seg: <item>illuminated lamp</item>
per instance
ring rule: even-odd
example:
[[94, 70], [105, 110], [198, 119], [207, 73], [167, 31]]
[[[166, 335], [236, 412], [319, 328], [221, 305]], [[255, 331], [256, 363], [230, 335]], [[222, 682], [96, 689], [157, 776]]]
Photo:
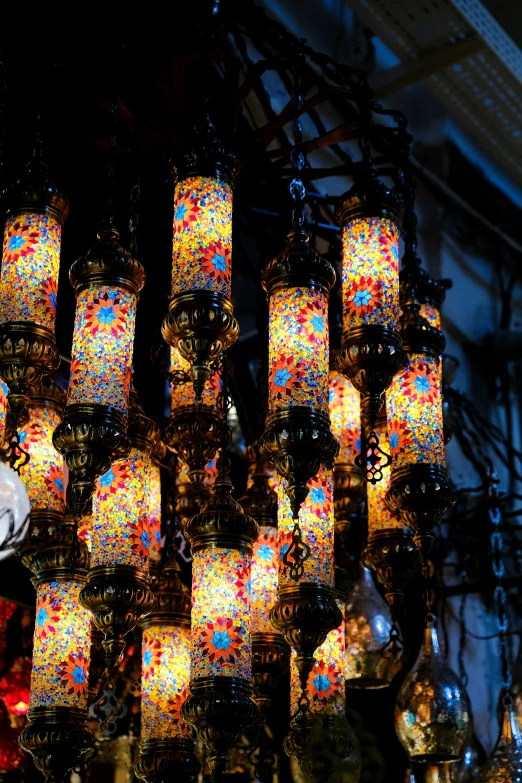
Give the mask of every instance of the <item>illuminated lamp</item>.
[[76, 520], [80, 520], [86, 503], [92, 495], [96, 479], [107, 472], [111, 464], [124, 453], [126, 446], [126, 431], [136, 310], [139, 292], [144, 285], [145, 273], [142, 265], [120, 245], [118, 232], [112, 226], [102, 230], [98, 236], [99, 241], [87, 253], [72, 264], [69, 275], [76, 294], [76, 310], [72, 348], [71, 370], [65, 416], [54, 435], [55, 448], [64, 456], [70, 472], [69, 481], [72, 506]]
[[150, 494], [149, 517], [149, 570], [153, 582], [156, 577], [160, 568], [162, 548], [162, 507], [161, 464], [165, 462], [167, 451], [165, 443], [158, 437], [152, 457], [152, 462], [150, 472]]
[[199, 763], [195, 756], [191, 729], [181, 718], [181, 707], [187, 697], [190, 679], [190, 662], [191, 634], [190, 627], [191, 599], [189, 591], [180, 581], [179, 568], [175, 556], [172, 552], [154, 587], [154, 605], [151, 613], [142, 620], [141, 735], [138, 761], [135, 767], [136, 775], [148, 783], [158, 783], [171, 778], [185, 782], [195, 779], [199, 771]]
[[386, 496], [387, 505], [395, 514], [400, 514], [405, 525], [414, 531], [414, 540], [419, 550], [424, 568], [433, 540], [432, 531], [446, 511], [454, 505], [456, 497], [446, 470], [442, 410], [441, 375], [440, 355], [444, 349], [445, 341], [441, 331], [431, 325], [421, 316], [413, 288], [410, 289], [404, 303], [401, 321], [401, 332], [408, 359], [407, 367], [394, 381], [387, 395], [388, 434], [392, 461], [390, 487]]
[[182, 718], [194, 728], [199, 739], [205, 746], [213, 780], [220, 780], [227, 767], [228, 749], [237, 742], [244, 729], [258, 720], [258, 709], [252, 698], [251, 674], [250, 587], [252, 549], [258, 535], [258, 526], [255, 520], [245, 514], [240, 505], [232, 496], [232, 484], [223, 469], [214, 483], [212, 494], [203, 511], [191, 518], [184, 529], [192, 549], [192, 645], [190, 693], [182, 708]]
[[9, 390], [6, 384], [0, 378], [0, 450], [3, 450], [5, 446], [5, 441], [7, 434], [7, 419], [9, 408], [8, 398]]
[[60, 361], [55, 339], [55, 325], [62, 228], [69, 211], [69, 204], [66, 196], [58, 190], [50, 178], [39, 145], [24, 175], [15, 186], [4, 194], [8, 204], [5, 225], [0, 281], [0, 373], [9, 390], [10, 425], [16, 431], [27, 417], [27, 397], [31, 390], [44, 376], [57, 368]]
[[18, 742], [18, 731], [11, 726], [7, 709], [4, 703], [0, 699], [0, 779], [8, 781], [11, 777], [10, 774], [20, 769], [24, 764], [24, 753]]
[[406, 359], [398, 329], [400, 308], [399, 297], [399, 200], [395, 192], [389, 189], [378, 179], [376, 170], [367, 166], [354, 179], [354, 187], [341, 197], [336, 214], [342, 229], [343, 253], [342, 272], [343, 328], [342, 345], [338, 358], [338, 367], [361, 394], [361, 409], [366, 428], [365, 441], [371, 452], [370, 463], [372, 469], [366, 472], [367, 480], [378, 481], [381, 477], [380, 467], [372, 463], [378, 460], [379, 446], [375, 430], [377, 418], [383, 402], [383, 395], [395, 376], [404, 366]]
[[174, 170], [175, 179], [172, 270], [172, 294], [169, 304], [169, 310], [162, 327], [162, 334], [167, 343], [178, 350], [190, 364], [190, 373], [194, 386], [196, 400], [200, 402], [204, 387], [211, 375], [212, 365], [224, 350], [237, 340], [239, 329], [233, 311], [231, 296], [232, 254], [232, 217], [233, 185], [238, 166], [236, 157], [218, 141], [213, 124], [208, 119], [197, 133], [193, 146]]
[[[330, 262], [318, 255], [311, 246], [307, 233], [298, 225], [288, 233], [287, 243], [281, 254], [267, 263], [262, 272], [262, 283], [268, 297], [269, 315], [269, 378], [268, 411], [265, 430], [260, 440], [261, 455], [272, 463], [285, 484], [294, 520], [298, 520], [300, 508], [308, 493], [308, 481], [318, 473], [321, 465], [333, 463], [338, 451], [338, 445], [330, 430], [328, 377], [329, 359], [328, 298], [335, 279], [335, 274]], [[295, 562], [294, 577], [299, 580], [300, 560]]]
[[133, 392], [129, 414], [128, 431], [130, 447], [127, 457], [114, 463], [108, 471], [97, 480], [93, 503], [93, 522], [91, 532], [90, 569], [87, 582], [81, 593], [81, 603], [91, 611], [95, 625], [104, 635], [103, 645], [109, 674], [113, 673], [125, 648], [125, 635], [133, 629], [140, 618], [150, 611], [153, 599], [149, 575], [149, 534], [151, 457], [160, 432], [155, 422], [145, 416]]
[[31, 659], [27, 657], [21, 656], [16, 658], [9, 671], [4, 674], [0, 681], [0, 698], [6, 706], [9, 714], [15, 719], [26, 715], [29, 707], [30, 693]]
[[252, 681], [254, 689], [254, 698], [262, 714], [265, 718], [271, 701], [272, 692], [289, 665], [289, 647], [282, 634], [275, 631], [270, 621], [270, 610], [277, 600], [278, 568], [279, 559], [277, 525], [277, 513], [278, 501], [276, 492], [270, 486], [269, 467], [264, 465], [258, 454], [255, 461], [251, 461], [249, 467], [246, 492], [240, 502], [245, 513], [256, 521], [259, 527], [259, 536], [254, 545], [251, 570], [251, 621], [252, 643]]

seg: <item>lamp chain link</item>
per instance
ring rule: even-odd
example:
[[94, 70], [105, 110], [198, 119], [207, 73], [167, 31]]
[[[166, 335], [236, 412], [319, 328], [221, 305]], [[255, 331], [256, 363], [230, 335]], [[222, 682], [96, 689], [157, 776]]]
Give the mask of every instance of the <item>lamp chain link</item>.
[[303, 71], [305, 62], [303, 53], [299, 47], [295, 54], [292, 67], [293, 87], [291, 96], [294, 112], [291, 123], [293, 138], [293, 145], [290, 155], [290, 159], [293, 175], [289, 185], [289, 191], [294, 203], [292, 215], [292, 222], [295, 228], [301, 228], [304, 224], [304, 205], [306, 193], [306, 189], [301, 177], [301, 173], [306, 164], [306, 158], [302, 147], [303, 141], [303, 130], [300, 116], [304, 101], [302, 91]]

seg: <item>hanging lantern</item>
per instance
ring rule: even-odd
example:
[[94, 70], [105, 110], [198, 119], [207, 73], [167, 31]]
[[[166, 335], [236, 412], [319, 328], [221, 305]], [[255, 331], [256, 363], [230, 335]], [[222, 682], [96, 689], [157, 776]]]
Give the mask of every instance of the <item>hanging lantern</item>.
[[35, 555], [39, 548], [45, 545], [49, 528], [61, 523], [65, 510], [64, 473], [64, 459], [53, 446], [53, 432], [62, 419], [66, 401], [66, 392], [49, 378], [43, 378], [33, 389], [28, 398], [28, 420], [19, 432], [20, 445], [30, 456], [29, 461], [20, 467], [20, 476], [27, 490], [31, 506], [29, 530], [20, 552], [23, 564], [31, 571]]
[[[386, 504], [386, 496], [390, 488], [391, 474], [391, 466], [385, 465], [382, 469], [382, 480], [373, 484], [369, 483], [367, 494], [368, 520], [368, 542], [363, 556], [365, 565], [374, 572], [379, 582], [384, 586], [387, 600], [394, 618], [404, 597], [404, 591], [418, 564], [418, 552], [413, 540], [413, 535], [400, 516], [389, 509]], [[386, 405], [378, 419], [376, 432], [382, 448], [386, 453], [389, 448], [386, 425]]]
[[160, 568], [162, 548], [162, 510], [161, 463], [165, 461], [167, 452], [165, 443], [158, 437], [152, 457], [152, 462], [150, 470], [150, 493], [149, 516], [149, 570], [153, 581], [157, 576]]
[[174, 198], [172, 293], [167, 314], [162, 327], [163, 338], [189, 362], [196, 400], [200, 400], [205, 386], [211, 375], [212, 365], [225, 350], [237, 340], [239, 330], [233, 311], [231, 296], [232, 254], [232, 218], [233, 184], [238, 168], [237, 158], [216, 138], [214, 126], [208, 119], [197, 133], [194, 145], [174, 171], [176, 182]]
[[522, 778], [522, 737], [510, 696], [504, 700], [501, 730], [495, 747], [490, 756], [482, 767], [478, 779], [478, 783], [515, 783]]
[[426, 319], [430, 326], [440, 330], [441, 328], [441, 309], [446, 296], [446, 292], [452, 285], [451, 281], [446, 279], [440, 280], [433, 278], [422, 268], [420, 260], [415, 257], [415, 265], [413, 271], [408, 265], [400, 272], [401, 288], [407, 288], [410, 279], [413, 273], [416, 296], [420, 306], [420, 315]]
[[81, 594], [82, 604], [92, 612], [95, 626], [104, 634], [103, 646], [108, 670], [111, 674], [117, 665], [125, 648], [125, 635], [134, 628], [139, 619], [150, 611], [153, 599], [150, 587], [149, 568], [149, 535], [151, 456], [160, 431], [154, 421], [145, 416], [134, 393], [129, 416], [128, 434], [131, 443], [127, 458], [118, 461], [97, 481], [93, 502], [93, 521], [91, 535], [90, 569], [87, 583]]
[[238, 502], [231, 496], [232, 486], [226, 474], [220, 474], [213, 487], [212, 494], [203, 511], [192, 518], [184, 528], [192, 548], [192, 645], [190, 693], [182, 708], [182, 718], [195, 729], [199, 740], [205, 745], [213, 780], [218, 780], [226, 771], [228, 748], [237, 742], [243, 730], [258, 719], [258, 710], [252, 698], [251, 673], [250, 602], [250, 584], [252, 549], [258, 535], [258, 524], [244, 513]]
[[20, 718], [24, 719], [29, 707], [30, 691], [31, 661], [30, 657], [20, 656], [16, 658], [11, 667], [2, 677], [0, 681], [0, 700], [4, 702], [10, 717], [14, 718], [15, 722]]
[[[342, 292], [343, 302], [343, 330], [342, 345], [338, 360], [339, 368], [361, 394], [362, 415], [366, 427], [365, 440], [374, 457], [378, 457], [379, 447], [375, 429], [384, 393], [405, 363], [405, 356], [398, 330], [400, 313], [398, 260], [399, 256], [399, 235], [398, 226], [400, 203], [396, 194], [379, 181], [375, 169], [366, 167], [354, 180], [354, 185], [341, 199], [336, 212], [343, 234]], [[380, 469], [367, 473], [369, 481], [380, 480]]]
[[289, 648], [282, 634], [275, 631], [270, 621], [270, 611], [277, 599], [278, 567], [277, 514], [277, 494], [270, 486], [269, 470], [258, 456], [249, 466], [247, 489], [240, 502], [245, 513], [256, 521], [259, 527], [259, 536], [254, 545], [251, 569], [251, 621], [252, 643], [252, 679], [255, 700], [263, 717], [266, 717], [273, 691], [289, 664]]
[[76, 518], [80, 519], [86, 503], [93, 493], [96, 478], [106, 473], [113, 461], [122, 455], [127, 445], [125, 436], [128, 407], [135, 319], [138, 295], [144, 283], [145, 275], [142, 265], [120, 245], [118, 232], [111, 226], [98, 234], [99, 242], [83, 257], [74, 262], [70, 270], [70, 279], [75, 289], [76, 311], [72, 350], [71, 371], [65, 416], [54, 435], [55, 448], [65, 457], [70, 473], [71, 498]]
[[[50, 532], [46, 547], [39, 550], [35, 558], [33, 568], [36, 578], [37, 594], [30, 704], [27, 724], [20, 737], [21, 746], [33, 756], [36, 766], [51, 780], [62, 781], [93, 744], [93, 738], [87, 727], [88, 688], [91, 633], [89, 613], [80, 605], [79, 596], [87, 574], [88, 554], [84, 544], [77, 540], [73, 521], [67, 517]], [[73, 549], [77, 552], [74, 568], [70, 558]]]
[[286, 480], [285, 487], [290, 500], [293, 518], [298, 519], [300, 508], [308, 493], [307, 482], [317, 474], [322, 464], [332, 464], [337, 454], [338, 445], [330, 430], [328, 399], [328, 298], [335, 279], [334, 267], [311, 248], [308, 235], [298, 226], [288, 233], [287, 243], [282, 253], [267, 264], [262, 273], [262, 284], [268, 296], [269, 310], [269, 393], [266, 429], [260, 441], [261, 455], [272, 462], [280, 477]]
[[337, 605], [342, 619], [340, 625], [330, 632], [316, 652], [315, 663], [308, 676], [305, 693], [309, 708], [303, 713], [301, 680], [295, 649], [291, 654], [290, 677], [290, 709], [291, 713], [290, 732], [283, 743], [286, 753], [297, 760], [301, 769], [310, 780], [320, 783], [331, 779], [343, 769], [354, 748], [354, 736], [345, 716], [345, 684], [343, 671], [345, 647], [344, 597], [337, 594]]
[[357, 510], [364, 496], [365, 484], [362, 471], [355, 463], [356, 456], [361, 452], [361, 428], [360, 395], [349, 380], [341, 375], [336, 368], [331, 366], [329, 384], [329, 412], [332, 432], [338, 441], [340, 449], [334, 465], [334, 501], [336, 530], [342, 533], [343, 528], [350, 525], [350, 518]]
[[333, 507], [333, 471], [322, 467], [317, 475], [308, 482], [308, 492], [300, 514], [300, 523], [304, 540], [309, 543], [308, 557], [302, 562], [303, 572], [301, 580], [296, 585], [291, 576], [293, 557], [288, 557], [294, 539], [294, 523], [290, 502], [283, 481], [278, 486], [278, 528], [279, 568], [277, 601], [270, 613], [271, 624], [283, 634], [287, 642], [296, 652], [296, 665], [299, 671], [303, 691], [306, 685], [309, 673], [315, 664], [314, 652], [325, 640], [329, 632], [340, 625], [341, 617], [335, 598], [334, 585], [334, 530]]
[[345, 612], [346, 631], [344, 672], [347, 687], [354, 689], [375, 689], [384, 688], [390, 685], [395, 675], [402, 668], [402, 648], [395, 645], [391, 637], [392, 623], [389, 609], [377, 590], [369, 569], [362, 566], [360, 577], [348, 595]]
[[396, 727], [398, 738], [413, 762], [435, 764], [459, 760], [470, 723], [470, 708], [467, 693], [454, 672], [448, 666], [441, 653], [433, 618], [429, 617], [424, 633], [423, 644], [416, 662], [403, 684], [399, 692], [395, 709]]
[[9, 205], [5, 220], [4, 239], [0, 281], [0, 372], [9, 389], [9, 404], [12, 426], [16, 431], [27, 417], [26, 405], [29, 392], [44, 376], [59, 367], [59, 356], [55, 339], [55, 325], [62, 228], [69, 211], [68, 199], [52, 182], [38, 146], [25, 174], [6, 195]]
[[446, 470], [442, 412], [441, 375], [440, 355], [444, 349], [445, 341], [442, 333], [421, 317], [414, 291], [411, 287], [405, 296], [401, 326], [404, 347], [408, 354], [408, 366], [394, 381], [387, 395], [388, 434], [392, 461], [390, 488], [386, 496], [386, 502], [391, 510], [401, 515], [405, 525], [413, 530], [415, 542], [424, 562], [433, 542], [432, 530], [439, 522], [443, 514], [453, 506], [456, 497]]
[[212, 461], [221, 443], [222, 437], [221, 414], [219, 407], [222, 384], [219, 370], [214, 366], [201, 392], [201, 403], [197, 403], [194, 388], [189, 379], [190, 364], [174, 347], [171, 351], [170, 377], [172, 381], [171, 386], [171, 413], [165, 436], [168, 447], [177, 453], [188, 466], [190, 479], [194, 484], [196, 494], [200, 493], [206, 477], [206, 465]]
[[191, 643], [190, 620], [190, 594], [179, 578], [179, 569], [175, 555], [171, 555], [164, 567], [154, 588], [154, 606], [151, 613], [142, 621], [141, 734], [139, 757], [135, 767], [136, 775], [148, 783], [160, 783], [166, 779], [174, 778], [183, 782], [195, 779], [199, 771], [199, 764], [194, 753], [194, 743], [190, 728], [181, 717], [181, 707], [187, 696], [190, 678], [190, 653]]

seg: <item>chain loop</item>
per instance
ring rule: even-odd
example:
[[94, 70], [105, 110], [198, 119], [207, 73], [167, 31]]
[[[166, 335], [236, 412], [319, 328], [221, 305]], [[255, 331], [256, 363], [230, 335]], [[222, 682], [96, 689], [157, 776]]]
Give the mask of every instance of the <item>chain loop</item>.
[[493, 529], [490, 536], [490, 541], [492, 556], [492, 569], [497, 582], [494, 592], [494, 597], [497, 607], [497, 622], [501, 664], [502, 686], [504, 695], [508, 694], [512, 683], [512, 678], [509, 668], [509, 657], [506, 636], [509, 630], [509, 620], [505, 609], [507, 594], [502, 582], [506, 571], [504, 562], [501, 555], [504, 543], [502, 534], [499, 528], [502, 518], [498, 485], [498, 478], [496, 472], [489, 461], [487, 477], [487, 488], [489, 503], [488, 515]]
[[305, 219], [304, 213], [306, 192], [305, 186], [299, 173], [306, 167], [307, 162], [305, 153], [302, 148], [303, 140], [303, 128], [300, 115], [304, 102], [302, 91], [302, 82], [305, 60], [301, 45], [302, 41], [294, 44], [296, 50], [292, 67], [293, 88], [291, 94], [294, 113], [291, 123], [293, 138], [293, 147], [290, 153], [290, 161], [293, 173], [293, 177], [289, 185], [289, 193], [294, 202], [294, 208], [292, 214], [292, 222], [295, 228], [300, 228], [304, 225]]

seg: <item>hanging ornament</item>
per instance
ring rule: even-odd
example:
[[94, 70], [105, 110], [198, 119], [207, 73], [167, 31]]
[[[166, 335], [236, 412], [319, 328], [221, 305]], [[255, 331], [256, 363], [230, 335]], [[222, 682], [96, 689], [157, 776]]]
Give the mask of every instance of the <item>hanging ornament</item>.
[[184, 783], [195, 779], [199, 771], [199, 764], [195, 756], [191, 730], [181, 717], [181, 707], [188, 694], [190, 675], [190, 655], [191, 641], [190, 622], [191, 600], [189, 590], [181, 583], [175, 553], [171, 551], [154, 588], [154, 605], [152, 611], [142, 622], [141, 729], [139, 756], [135, 766], [136, 775], [148, 783], [159, 783], [173, 778]]
[[376, 588], [370, 570], [362, 566], [360, 577], [348, 595], [345, 611], [345, 619], [346, 629], [344, 673], [347, 688], [364, 689], [373, 689], [384, 688], [390, 685], [395, 675], [402, 667], [402, 647], [398, 642], [397, 634], [393, 634], [393, 625], [389, 610]]
[[162, 327], [162, 334], [167, 343], [178, 350], [183, 358], [190, 363], [190, 374], [194, 387], [196, 402], [201, 400], [204, 388], [211, 375], [212, 365], [224, 351], [237, 340], [239, 329], [233, 311], [231, 296], [232, 256], [232, 218], [233, 184], [238, 168], [237, 158], [217, 138], [213, 124], [208, 118], [196, 134], [193, 146], [174, 170], [175, 180], [172, 271], [172, 294], [169, 304], [169, 310]]
[[57, 384], [46, 376], [32, 390], [28, 398], [28, 419], [19, 432], [20, 445], [30, 456], [29, 461], [20, 467], [20, 476], [27, 490], [31, 506], [29, 529], [20, 551], [21, 562], [30, 570], [38, 549], [45, 546], [48, 531], [61, 522], [65, 511], [64, 468], [64, 459], [53, 446], [53, 432], [62, 419], [66, 401], [66, 392]]
[[42, 156], [40, 141], [24, 175], [15, 186], [4, 194], [9, 204], [6, 216], [0, 282], [0, 373], [9, 390], [9, 403], [11, 436], [23, 424], [27, 416], [27, 397], [33, 387], [47, 374], [55, 370], [60, 363], [55, 338], [55, 325], [62, 228], [69, 211], [69, 204], [66, 196], [58, 190], [50, 178]]
[[[355, 463], [356, 456], [361, 452], [361, 426], [360, 395], [349, 380], [341, 375], [336, 368], [331, 366], [329, 380], [329, 412], [332, 432], [339, 443], [340, 449], [334, 465], [334, 499], [336, 532], [341, 532], [344, 527], [349, 527], [351, 516], [356, 513], [364, 497], [365, 485], [363, 473]], [[331, 359], [335, 362], [333, 355]]]
[[[91, 623], [89, 613], [80, 605], [79, 596], [87, 576], [88, 554], [85, 545], [77, 540], [74, 521], [67, 517], [48, 533], [47, 545], [39, 550], [33, 563], [37, 593], [30, 703], [27, 724], [20, 736], [20, 744], [34, 759], [36, 766], [45, 774], [47, 781], [64, 781], [71, 770], [79, 763], [95, 741], [87, 727], [88, 688], [91, 635]], [[73, 566], [71, 554], [74, 550], [77, 560]]]
[[177, 453], [182, 461], [187, 464], [196, 495], [200, 494], [206, 478], [206, 465], [213, 460], [222, 440], [222, 431], [219, 403], [222, 387], [221, 375], [218, 366], [214, 366], [201, 391], [201, 400], [197, 403], [194, 388], [189, 378], [190, 364], [175, 348], [171, 348], [170, 372], [171, 388], [171, 413], [165, 436], [168, 447]]
[[456, 675], [447, 664], [440, 650], [434, 619], [429, 615], [425, 630], [423, 642], [417, 661], [403, 683], [398, 695], [395, 710], [397, 736], [413, 762], [432, 764], [456, 761], [460, 759], [470, 722], [470, 708], [467, 693]]
[[522, 737], [513, 707], [511, 698], [509, 696], [504, 699], [501, 729], [497, 743], [492, 753], [481, 769], [478, 779], [478, 783], [515, 783], [521, 779], [522, 773]]
[[90, 569], [87, 582], [81, 594], [82, 604], [91, 611], [95, 625], [104, 635], [103, 645], [109, 676], [113, 673], [125, 648], [125, 635], [133, 629], [139, 619], [150, 611], [153, 599], [150, 587], [149, 568], [149, 535], [151, 456], [159, 435], [159, 428], [152, 420], [145, 416], [133, 391], [129, 415], [128, 434], [130, 441], [128, 456], [118, 461], [97, 481], [93, 502], [93, 521], [91, 533]]
[[301, 683], [301, 676], [298, 668], [296, 651], [292, 649], [290, 676], [290, 709], [291, 713], [290, 730], [284, 742], [285, 753], [297, 760], [301, 769], [310, 780], [319, 783], [337, 778], [345, 768], [355, 744], [354, 736], [345, 715], [344, 655], [345, 651], [344, 596], [337, 592], [336, 598], [341, 620], [340, 625], [330, 632], [316, 652], [314, 665], [309, 673], [304, 692]]
[[368, 163], [354, 179], [354, 185], [341, 199], [336, 212], [343, 234], [342, 292], [343, 300], [343, 337], [338, 359], [339, 368], [361, 394], [362, 417], [366, 427], [365, 442], [371, 454], [370, 461], [371, 470], [366, 470], [366, 478], [372, 482], [380, 480], [383, 461], [379, 468], [372, 463], [383, 455], [375, 430], [377, 420], [383, 401], [383, 394], [390, 385], [394, 377], [404, 366], [406, 359], [398, 330], [400, 309], [398, 264], [399, 256], [399, 239], [398, 224], [400, 212], [400, 202], [396, 193], [388, 189], [378, 178], [376, 170]]
[[213, 486], [212, 494], [203, 511], [188, 521], [184, 529], [192, 547], [192, 645], [190, 693], [182, 708], [182, 718], [194, 728], [200, 741], [205, 745], [213, 780], [220, 780], [226, 771], [228, 748], [237, 742], [243, 730], [258, 720], [258, 710], [252, 698], [251, 673], [250, 598], [250, 584], [252, 549], [258, 535], [258, 523], [244, 513], [240, 505], [232, 496], [232, 485], [222, 463], [222, 469]]
[[[418, 552], [413, 539], [413, 534], [399, 515], [391, 511], [386, 504], [386, 496], [390, 487], [391, 467], [387, 465], [382, 468], [382, 480], [374, 484], [369, 483], [367, 495], [368, 513], [368, 542], [363, 556], [365, 565], [374, 572], [379, 582], [384, 586], [386, 598], [394, 620], [404, 597], [404, 591], [418, 565]], [[377, 434], [384, 451], [389, 450], [389, 439], [387, 434], [386, 413], [385, 404], [377, 421]]]
[[255, 460], [249, 464], [246, 494], [239, 500], [244, 512], [255, 520], [259, 527], [259, 536], [254, 545], [251, 570], [251, 621], [252, 643], [252, 680], [254, 691], [254, 698], [260, 710], [262, 722], [266, 718], [273, 691], [281, 677], [288, 668], [290, 651], [283, 635], [275, 631], [270, 621], [270, 611], [277, 599], [278, 568], [277, 517], [278, 500], [276, 492], [270, 486], [269, 468], [265, 465], [257, 454]]

